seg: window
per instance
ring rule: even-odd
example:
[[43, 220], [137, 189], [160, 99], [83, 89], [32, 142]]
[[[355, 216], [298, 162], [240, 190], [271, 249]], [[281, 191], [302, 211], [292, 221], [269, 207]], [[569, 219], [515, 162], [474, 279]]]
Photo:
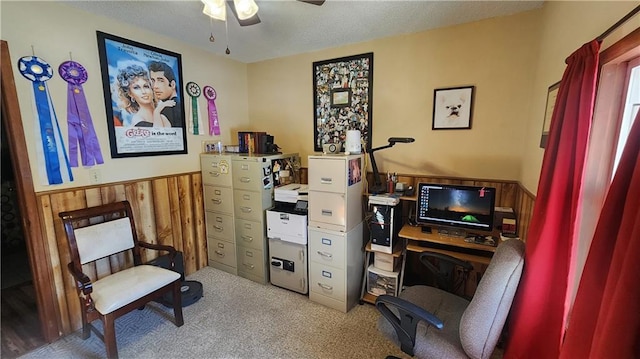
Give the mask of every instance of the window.
[[636, 57], [628, 63], [628, 68], [626, 80], [627, 85], [624, 106], [622, 112], [623, 114], [620, 127], [613, 168], [611, 179], [612, 179], [615, 173], [621, 156], [629, 134], [630, 130], [640, 108], [640, 57]]

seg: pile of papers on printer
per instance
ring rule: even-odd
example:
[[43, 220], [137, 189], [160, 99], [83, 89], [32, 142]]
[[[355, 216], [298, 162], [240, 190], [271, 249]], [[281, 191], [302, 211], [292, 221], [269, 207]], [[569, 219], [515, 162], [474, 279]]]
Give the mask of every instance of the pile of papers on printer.
[[275, 192], [274, 199], [278, 202], [295, 203], [299, 200], [308, 201], [308, 185], [302, 184], [293, 183], [287, 185], [275, 188]]

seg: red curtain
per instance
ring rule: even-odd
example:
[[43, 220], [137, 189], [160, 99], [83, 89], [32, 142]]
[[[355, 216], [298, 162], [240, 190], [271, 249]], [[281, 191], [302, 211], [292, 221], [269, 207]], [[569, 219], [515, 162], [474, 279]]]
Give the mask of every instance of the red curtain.
[[561, 358], [640, 358], [640, 271], [638, 262], [640, 253], [640, 112], [630, 132], [621, 160], [606, 198], [589, 252], [576, 298], [561, 354]]
[[558, 358], [564, 330], [567, 310], [565, 304], [568, 294], [568, 282], [574, 260], [573, 249], [580, 198], [582, 178], [594, 104], [600, 44], [595, 40], [584, 45], [570, 56], [560, 84], [558, 95], [552, 117], [549, 138], [543, 161], [537, 195], [527, 239], [524, 273], [512, 309], [509, 324], [510, 331], [505, 353], [505, 358]]

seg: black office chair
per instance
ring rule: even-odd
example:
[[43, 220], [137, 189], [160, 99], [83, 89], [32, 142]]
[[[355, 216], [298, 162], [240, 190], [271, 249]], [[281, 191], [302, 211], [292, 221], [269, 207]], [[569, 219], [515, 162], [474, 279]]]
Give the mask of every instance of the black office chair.
[[448, 255], [436, 252], [422, 252], [419, 257], [420, 261], [433, 276], [433, 281], [432, 285], [445, 291], [456, 295], [462, 286], [464, 290], [469, 273], [474, 269], [470, 263]]
[[418, 285], [407, 288], [398, 297], [382, 295], [377, 298], [376, 307], [382, 315], [378, 322], [378, 329], [386, 336], [400, 346], [403, 352], [419, 358], [490, 358], [500, 336], [519, 283], [524, 263], [524, 243], [516, 239], [510, 239], [500, 244], [481, 280], [471, 301], [434, 287]]

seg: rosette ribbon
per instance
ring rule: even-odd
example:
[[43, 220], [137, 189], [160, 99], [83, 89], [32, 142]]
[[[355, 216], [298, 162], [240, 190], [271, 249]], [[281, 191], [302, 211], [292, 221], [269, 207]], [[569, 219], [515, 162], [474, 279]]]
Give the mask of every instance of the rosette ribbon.
[[44, 168], [40, 167], [40, 170], [46, 172], [46, 177], [49, 185], [60, 184], [66, 181], [73, 181], [73, 176], [62, 138], [61, 132], [48, 89], [46, 81], [53, 77], [53, 69], [47, 62], [35, 56], [26, 56], [19, 59], [18, 66], [20, 73], [27, 79], [32, 82], [34, 95], [34, 113], [38, 119], [41, 141], [37, 146], [37, 150], [38, 156], [44, 164]]
[[205, 86], [203, 89], [204, 96], [207, 100], [208, 108], [209, 130], [209, 135], [216, 135], [216, 136], [220, 135], [220, 129], [217, 110], [215, 104], [215, 100], [217, 96], [216, 91], [210, 86]]
[[79, 63], [72, 61], [66, 61], [61, 64], [58, 69], [60, 76], [68, 83], [67, 96], [67, 117], [68, 129], [69, 157], [71, 167], [78, 167], [78, 148], [80, 151], [83, 166], [91, 166], [104, 163], [99, 144], [82, 86], [88, 80], [88, 74], [85, 68]]
[[197, 135], [201, 135], [200, 131], [203, 127], [202, 121], [202, 117], [198, 103], [198, 98], [201, 94], [201, 89], [199, 85], [194, 82], [188, 82], [186, 85], [186, 89], [187, 93], [191, 98], [190, 114], [188, 116], [191, 120], [189, 124], [189, 130], [192, 134]]

